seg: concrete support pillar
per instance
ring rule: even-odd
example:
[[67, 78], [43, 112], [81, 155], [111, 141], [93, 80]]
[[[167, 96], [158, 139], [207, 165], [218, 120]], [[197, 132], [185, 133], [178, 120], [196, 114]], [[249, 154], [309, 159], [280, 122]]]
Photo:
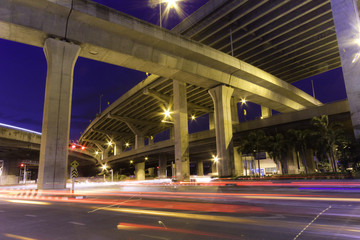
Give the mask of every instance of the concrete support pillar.
[[232, 175], [232, 170], [234, 167], [233, 139], [232, 122], [230, 104], [230, 100], [232, 96], [234, 89], [223, 85], [221, 85], [209, 90], [209, 92], [212, 98], [214, 103], [215, 113], [215, 124], [216, 140], [218, 160], [218, 172], [220, 177], [227, 177]]
[[143, 135], [138, 134], [140, 135], [135, 135], [135, 149], [141, 148], [144, 147], [145, 143], [145, 136]]
[[238, 108], [237, 106], [238, 100], [236, 98], [232, 97], [231, 98], [230, 103], [231, 111], [232, 123], [234, 124], [238, 124], [239, 122], [238, 112]]
[[354, 0], [331, 0], [331, 5], [339, 49], [341, 59], [342, 69], [350, 110], [355, 137], [359, 137], [360, 133], [360, 109], [359, 105], [360, 99], [360, 83], [359, 85], [360, 77], [360, 46], [359, 42], [360, 36], [360, 23], [359, 14], [356, 1]]
[[209, 113], [209, 130], [211, 130], [215, 129], [215, 128], [214, 113]]
[[272, 116], [272, 111], [271, 109], [267, 107], [261, 106], [261, 115], [262, 113], [261, 117], [263, 118], [267, 118]]
[[175, 139], [175, 136], [174, 127], [170, 127], [170, 139], [173, 140]]
[[115, 157], [116, 155], [120, 155], [121, 154], [123, 150], [122, 148], [124, 144], [124, 141], [118, 141], [120, 142], [115, 142], [114, 145], [114, 153]]
[[47, 73], [44, 106], [42, 132], [39, 169], [38, 178], [38, 189], [64, 189], [66, 186], [68, 147], [70, 123], [73, 75], [74, 66], [80, 51], [80, 46], [59, 40], [51, 39], [46, 39], [44, 46], [44, 50], [47, 62]]
[[289, 151], [287, 157], [287, 161], [288, 173], [291, 174], [297, 174], [298, 172], [297, 158], [297, 154], [294, 148]]
[[174, 126], [175, 148], [175, 154], [176, 176], [176, 180], [181, 180], [190, 181], [189, 151], [188, 128], [187, 100], [186, 84], [175, 80], [173, 80], [174, 106]]
[[203, 164], [203, 160], [202, 159], [198, 159], [200, 160], [197, 160], [197, 176], [203, 176], [204, 174]]
[[314, 158], [314, 154], [313, 150], [309, 149], [308, 150], [307, 149], [305, 153], [305, 157], [308, 173], [315, 173], [315, 169], [316, 169]]
[[242, 176], [244, 172], [244, 167], [242, 159], [242, 153], [237, 151], [237, 148], [234, 148], [234, 161], [233, 176]]
[[155, 169], [153, 168], [148, 168], [148, 171], [149, 177], [154, 177], [155, 175]]
[[211, 163], [211, 171], [214, 175], [215, 172], [217, 174], [218, 173], [217, 166], [217, 162], [213, 161]]
[[162, 179], [167, 178], [167, 157], [165, 153], [160, 153], [159, 158], [159, 166], [158, 170], [159, 178]]
[[135, 166], [135, 176], [136, 180], [145, 180], [145, 162], [140, 162], [142, 163], [136, 163]]
[[153, 145], [154, 144], [154, 140], [153, 136], [150, 136], [148, 139], [148, 145]]

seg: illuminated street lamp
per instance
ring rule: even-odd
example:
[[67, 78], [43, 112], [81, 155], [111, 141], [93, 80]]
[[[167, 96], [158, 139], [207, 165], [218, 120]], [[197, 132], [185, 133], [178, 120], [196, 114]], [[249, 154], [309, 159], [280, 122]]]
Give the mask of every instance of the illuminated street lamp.
[[151, 1], [155, 6], [156, 4], [160, 7], [159, 8], [160, 27], [162, 27], [162, 4], [165, 3], [166, 5], [165, 13], [168, 14], [170, 10], [170, 9], [174, 8], [179, 14], [180, 10], [177, 3], [183, 0], [151, 0]]

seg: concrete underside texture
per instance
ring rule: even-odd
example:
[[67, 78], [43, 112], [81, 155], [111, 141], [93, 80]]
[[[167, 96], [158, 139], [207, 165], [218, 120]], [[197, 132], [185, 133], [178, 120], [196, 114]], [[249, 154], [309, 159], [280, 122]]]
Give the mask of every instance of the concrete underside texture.
[[234, 157], [232, 121], [230, 102], [234, 89], [223, 85], [219, 86], [209, 90], [209, 92], [212, 98], [214, 103], [215, 115], [215, 121], [216, 141], [218, 161], [217, 166], [218, 173], [220, 177], [225, 177], [233, 175], [234, 163]]
[[174, 123], [175, 157], [175, 166], [176, 171], [175, 176], [177, 180], [183, 180], [187, 181], [190, 180], [189, 144], [188, 127], [187, 99], [186, 87], [186, 83], [180, 82], [173, 79], [174, 105]]
[[0, 0], [0, 37], [6, 39], [25, 43], [41, 47], [47, 35], [63, 37], [66, 31], [68, 39], [81, 43], [81, 51], [80, 56], [150, 73], [202, 87], [208, 89], [213, 88], [220, 84], [225, 84], [235, 89], [234, 96], [245, 97], [251, 101], [281, 112], [288, 112], [322, 104], [306, 93], [272, 75], [227, 54], [184, 37], [180, 35], [158, 27], [88, 0], [34, 0], [30, 1], [16, 0]]
[[346, 89], [355, 136], [359, 138], [360, 132], [360, 29], [360, 21], [356, 1], [352, 0], [331, 0], [331, 5], [339, 49], [341, 60], [342, 68]]
[[38, 189], [64, 189], [66, 186], [67, 162], [68, 152], [68, 144], [70, 125], [71, 104], [72, 94], [73, 72], [74, 66], [80, 51], [80, 46], [62, 41], [51, 39], [47, 39], [44, 46], [44, 50], [47, 61], [47, 74], [45, 96], [43, 119], [42, 136], [41, 140], [38, 182]]

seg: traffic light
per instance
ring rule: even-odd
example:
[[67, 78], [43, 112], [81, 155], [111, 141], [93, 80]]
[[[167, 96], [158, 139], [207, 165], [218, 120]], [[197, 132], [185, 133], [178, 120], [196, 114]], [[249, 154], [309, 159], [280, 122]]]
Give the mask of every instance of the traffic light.
[[21, 163], [20, 166], [22, 169], [24, 167], [24, 163]]

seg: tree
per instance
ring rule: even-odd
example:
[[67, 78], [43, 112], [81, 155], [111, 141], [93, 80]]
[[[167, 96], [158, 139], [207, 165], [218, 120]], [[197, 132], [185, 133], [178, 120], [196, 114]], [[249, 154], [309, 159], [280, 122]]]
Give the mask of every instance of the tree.
[[260, 151], [264, 151], [266, 147], [267, 141], [267, 137], [264, 131], [262, 130], [256, 130], [258, 131], [253, 131], [248, 134], [247, 139], [249, 146], [247, 147], [253, 150], [252, 155], [253, 153], [254, 158], [257, 158], [258, 162], [259, 174], [260, 177], [261, 175], [260, 160], [259, 155]]
[[266, 149], [271, 158], [275, 161], [273, 162], [279, 161], [281, 165], [282, 173], [282, 175], [286, 173], [285, 169], [287, 169], [286, 159], [284, 158], [287, 154], [289, 150], [289, 145], [283, 134], [279, 133], [278, 133], [274, 136], [270, 136], [269, 135], [267, 143], [268, 142]]
[[300, 156], [300, 160], [301, 159], [305, 169], [305, 174], [309, 173], [308, 172], [306, 161], [306, 152], [308, 140], [310, 135], [310, 131], [306, 129], [307, 130], [294, 129], [290, 129], [289, 131], [288, 129], [288, 134], [290, 141], [290, 145], [295, 148], [297, 159], [298, 164], [299, 162], [298, 156]]
[[334, 171], [332, 172], [337, 172], [337, 165], [335, 156], [339, 142], [343, 139], [343, 131], [340, 123], [329, 123], [328, 115], [323, 115], [319, 117], [314, 117], [312, 120], [312, 124], [314, 128], [317, 141], [318, 151], [324, 152], [327, 156], [329, 160], [330, 165]]

